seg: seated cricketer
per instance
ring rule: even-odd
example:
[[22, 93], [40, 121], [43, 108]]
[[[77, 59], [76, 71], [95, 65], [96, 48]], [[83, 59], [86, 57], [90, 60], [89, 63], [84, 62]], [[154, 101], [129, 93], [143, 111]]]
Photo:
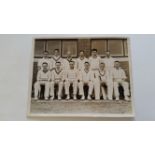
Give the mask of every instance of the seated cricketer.
[[48, 100], [49, 96], [49, 88], [50, 76], [50, 72], [48, 68], [48, 63], [44, 62], [42, 65], [42, 70], [39, 70], [37, 76], [37, 80], [35, 84], [34, 85], [35, 99], [37, 100], [39, 96], [41, 89], [41, 85], [44, 85], [45, 87], [44, 96], [45, 100]]

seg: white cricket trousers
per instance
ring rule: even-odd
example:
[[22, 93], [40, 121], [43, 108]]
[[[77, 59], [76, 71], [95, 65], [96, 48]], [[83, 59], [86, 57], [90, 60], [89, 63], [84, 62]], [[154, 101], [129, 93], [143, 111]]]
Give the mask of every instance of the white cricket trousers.
[[61, 96], [62, 94], [63, 84], [62, 80], [61, 82], [53, 82], [52, 80], [50, 90], [50, 96], [54, 97], [54, 87], [57, 83], [58, 87], [58, 96]]
[[88, 95], [92, 95], [93, 89], [93, 82], [91, 81], [83, 81], [82, 83], [82, 81], [78, 83], [79, 90], [79, 94], [83, 96], [84, 94], [84, 85], [88, 85], [89, 89], [88, 91]]
[[77, 94], [77, 90], [78, 84], [77, 80], [67, 80], [65, 83], [65, 94], [68, 95], [69, 95], [69, 89], [71, 84], [73, 84], [73, 94], [76, 95]]
[[49, 87], [50, 89], [49, 85], [50, 85], [48, 81], [37, 81], [34, 85], [35, 93], [34, 91], [35, 95], [35, 98], [38, 98], [38, 96], [41, 90], [41, 85], [45, 85], [44, 97], [46, 100], [49, 96]]
[[[95, 91], [95, 99], [98, 100], [100, 99], [100, 94], [102, 91], [103, 98], [106, 99], [107, 99], [107, 96], [109, 100], [112, 100], [113, 94], [113, 81], [110, 79], [109, 79], [106, 81], [101, 81], [97, 79], [95, 79], [94, 83], [95, 87], [94, 85]], [[107, 86], [107, 94], [106, 96], [105, 90], [103, 86], [103, 84], [104, 82]]]
[[106, 67], [105, 69], [108, 75], [107, 84], [107, 88], [108, 90], [107, 91], [108, 99], [111, 100], [113, 99], [114, 85], [113, 80], [113, 69], [115, 68], [111, 67]]
[[127, 97], [129, 96], [129, 83], [125, 81], [121, 80], [116, 80], [118, 81], [114, 81], [114, 89], [115, 97], [118, 98], [119, 98], [119, 94], [120, 96], [119, 91], [119, 85], [121, 85], [123, 87], [124, 91], [124, 96]]

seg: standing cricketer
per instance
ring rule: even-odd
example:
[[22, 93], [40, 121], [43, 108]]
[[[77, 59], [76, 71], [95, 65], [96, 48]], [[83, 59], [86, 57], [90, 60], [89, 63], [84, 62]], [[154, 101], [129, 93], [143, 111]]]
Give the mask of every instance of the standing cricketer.
[[79, 71], [83, 71], [85, 67], [85, 62], [88, 62], [89, 61], [88, 58], [85, 57], [85, 54], [83, 50], [81, 52], [80, 50], [79, 57], [77, 60], [77, 68]]
[[49, 52], [48, 51], [44, 51], [43, 54], [43, 59], [42, 57], [39, 61], [38, 59], [38, 70], [44, 69], [43, 68], [43, 64], [45, 61], [48, 65], [48, 69], [51, 70], [52, 69], [52, 65], [49, 57]]
[[114, 90], [113, 85], [113, 79], [112, 75], [114, 67], [114, 63], [115, 61], [113, 57], [111, 55], [110, 51], [106, 51], [106, 55], [105, 58], [102, 59], [102, 61], [105, 65], [105, 71], [107, 72], [108, 78], [107, 76], [108, 88], [108, 99], [111, 100], [113, 99], [113, 88]]

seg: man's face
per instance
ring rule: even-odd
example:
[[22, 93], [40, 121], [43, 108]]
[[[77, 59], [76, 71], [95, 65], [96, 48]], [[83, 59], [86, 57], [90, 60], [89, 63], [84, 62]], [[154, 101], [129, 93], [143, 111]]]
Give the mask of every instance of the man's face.
[[108, 52], [110, 51], [106, 52], [106, 56], [109, 57], [110, 57], [110, 52]]
[[74, 69], [74, 62], [70, 62], [70, 63], [69, 66], [70, 64], [70, 69]]
[[115, 67], [118, 68], [120, 67], [120, 63], [119, 62], [115, 62]]
[[90, 64], [89, 63], [85, 63], [85, 69], [88, 70], [89, 70], [90, 66]]
[[67, 57], [72, 57], [72, 55], [70, 51], [67, 52]]
[[56, 63], [56, 69], [58, 69], [59, 70], [61, 66], [61, 64], [60, 63]]
[[100, 69], [103, 70], [104, 70], [105, 66], [105, 64], [103, 63], [100, 64]]
[[48, 64], [43, 64], [42, 66], [44, 71], [47, 71], [48, 69]]
[[48, 58], [48, 52], [44, 52], [44, 58]]
[[92, 57], [96, 57], [97, 55], [97, 51], [92, 51]]
[[84, 57], [84, 52], [82, 52], [84, 51], [80, 52], [80, 57]]
[[55, 56], [59, 56], [59, 51], [57, 50], [55, 50], [54, 54]]

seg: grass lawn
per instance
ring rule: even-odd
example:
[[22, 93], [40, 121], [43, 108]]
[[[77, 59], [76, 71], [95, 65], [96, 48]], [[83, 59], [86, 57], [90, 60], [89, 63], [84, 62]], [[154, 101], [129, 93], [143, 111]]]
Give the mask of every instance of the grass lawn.
[[98, 101], [93, 100], [91, 101], [85, 100], [83, 101], [79, 100], [73, 101], [75, 100], [68, 100], [70, 101], [64, 100], [59, 101], [57, 100], [51, 101], [47, 101], [39, 100], [37, 101], [32, 99], [31, 104], [31, 114], [71, 114], [95, 114], [99, 115], [106, 114], [132, 114], [132, 106], [131, 102], [121, 101], [106, 101], [102, 100]]

